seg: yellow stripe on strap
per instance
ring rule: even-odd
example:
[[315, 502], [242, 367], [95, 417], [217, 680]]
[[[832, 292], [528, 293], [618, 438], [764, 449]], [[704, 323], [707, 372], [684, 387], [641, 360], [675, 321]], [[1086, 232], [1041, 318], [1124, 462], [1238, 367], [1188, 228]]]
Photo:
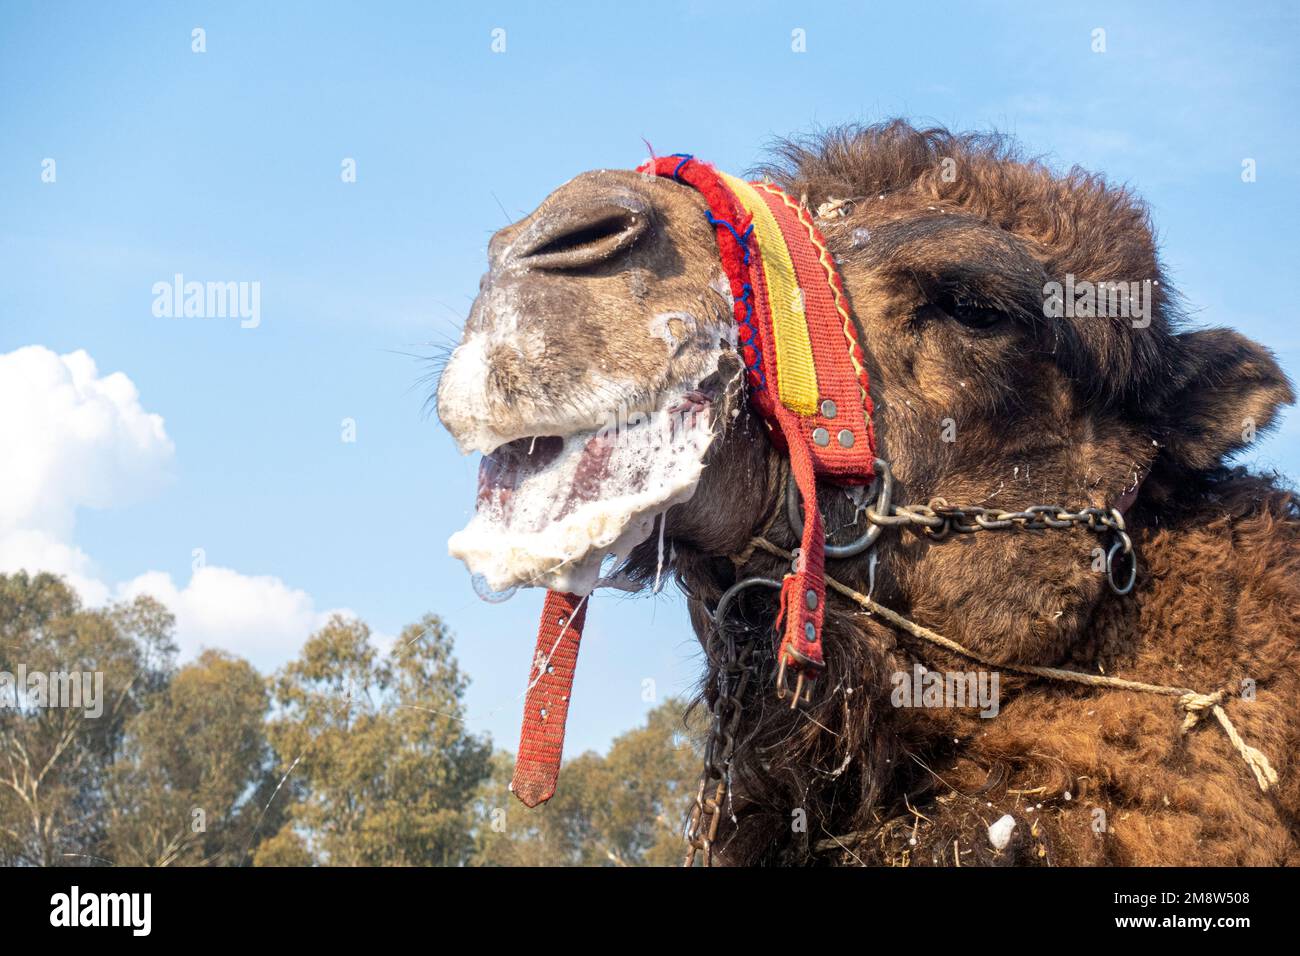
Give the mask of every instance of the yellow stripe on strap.
[[757, 191], [747, 182], [723, 173], [723, 179], [753, 218], [753, 229], [758, 245], [772, 319], [780, 400], [788, 408], [802, 415], [812, 415], [817, 411], [819, 395], [813, 355], [802, 295], [786, 242], [774, 215]]

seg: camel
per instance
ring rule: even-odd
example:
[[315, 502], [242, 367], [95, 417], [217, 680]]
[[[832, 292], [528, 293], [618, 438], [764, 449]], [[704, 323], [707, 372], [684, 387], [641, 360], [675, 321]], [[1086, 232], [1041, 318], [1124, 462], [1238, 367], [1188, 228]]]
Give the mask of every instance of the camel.
[[[781, 142], [757, 172], [811, 212], [840, 271], [869, 376], [877, 455], [890, 465], [895, 505], [1102, 510], [1121, 515], [1137, 566], [1130, 593], [1108, 585], [1104, 540], [1084, 525], [933, 535], [918, 523], [886, 527], [867, 553], [828, 559], [823, 670], [796, 706], [774, 694], [776, 590], [754, 586], [729, 600], [727, 647], [743, 647], [746, 681], [727, 683], [713, 611], [735, 583], [753, 577], [781, 580], [800, 541], [786, 502], [790, 463], [751, 406], [715, 227], [699, 192], [667, 177], [607, 169], [580, 174], [490, 241], [488, 274], [437, 388], [438, 414], [463, 451], [483, 453], [477, 516], [451, 547], [491, 589], [536, 584], [584, 594], [601, 585], [644, 589], [670, 573], [683, 590], [708, 662], [698, 700], [712, 709], [724, 688], [739, 704], [712, 860], [729, 865], [1274, 865], [1299, 863], [1300, 767], [1300, 514], [1284, 480], [1228, 465], [1295, 400], [1291, 385], [1268, 349], [1227, 328], [1190, 329], [1179, 296], [1162, 270], [1147, 206], [1128, 189], [1076, 168], [1064, 173], [1027, 157], [1007, 137], [916, 128], [900, 120]], [[997, 676], [997, 706], [900, 706], [898, 689], [925, 684], [925, 674]], [[847, 542], [863, 533], [863, 493], [822, 482], [818, 492], [828, 543]], [[1178, 697], [1053, 680], [1015, 669], [1047, 667], [1214, 695], [1197, 709]], [[592, 447], [613, 416], [629, 437], [654, 416], [678, 416], [656, 439], [624, 442], [593, 467]], [[1108, 314], [1077, 292], [1115, 281], [1134, 291], [1131, 314]], [[855, 592], [969, 653], [923, 641], [845, 594]], [[1243, 746], [1266, 758], [1268, 780], [1243, 761]], [[1213, 705], [1230, 721], [1241, 747], [1209, 715]]]

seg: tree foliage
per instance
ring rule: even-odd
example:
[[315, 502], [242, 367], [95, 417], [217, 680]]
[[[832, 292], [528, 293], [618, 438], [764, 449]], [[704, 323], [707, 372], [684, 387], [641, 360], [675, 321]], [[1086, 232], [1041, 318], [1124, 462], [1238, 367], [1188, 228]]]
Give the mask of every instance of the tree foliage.
[[[102, 807], [111, 769], [122, 747], [127, 725], [171, 678], [175, 648], [171, 641], [172, 615], [150, 598], [96, 610], [84, 609], [75, 593], [55, 576], [0, 575], [0, 671], [7, 675], [5, 699], [0, 701], [0, 861], [13, 865], [59, 865], [96, 860], [107, 831]], [[20, 674], [94, 674], [87, 689], [100, 685], [99, 714], [88, 714], [88, 707], [44, 706], [31, 700]]]
[[122, 865], [237, 865], [246, 862], [259, 817], [274, 785], [273, 759], [263, 728], [270, 700], [263, 678], [246, 661], [209, 649], [194, 664], [181, 668], [168, 685], [127, 725], [123, 749], [108, 778], [106, 843], [109, 857]]
[[682, 828], [695, 792], [700, 763], [698, 719], [688, 726], [682, 701], [669, 699], [647, 714], [646, 724], [616, 737], [606, 755], [589, 752], [568, 761], [562, 769], [560, 786], [552, 800], [530, 811], [507, 793], [514, 762], [507, 754], [498, 754], [491, 779], [479, 794], [477, 850], [473, 862], [480, 865], [540, 866], [596, 866], [678, 865], [683, 853]]
[[[468, 682], [453, 656], [453, 640], [440, 618], [427, 614], [382, 651], [360, 620], [336, 616], [306, 641], [298, 657], [268, 679], [243, 660], [214, 649], [177, 668], [172, 614], [151, 598], [87, 609], [64, 581], [50, 575], [0, 575], [0, 865], [274, 866], [365, 865], [674, 865], [681, 859], [681, 826], [692, 799], [699, 766], [698, 727], [688, 727], [681, 702], [671, 699], [648, 713], [645, 724], [617, 737], [606, 754], [584, 753], [566, 763], [556, 797], [539, 809], [528, 811], [507, 792], [514, 759], [465, 727], [464, 696]], [[101, 707], [45, 706], [21, 690], [4, 695], [20, 673], [89, 673], [102, 680]]]
[[376, 652], [365, 623], [336, 617], [306, 643], [300, 657], [277, 675], [274, 694], [281, 713], [270, 723], [270, 737], [285, 772], [297, 780], [287, 819], [276, 839], [257, 855], [260, 864], [317, 862], [338, 865], [456, 865], [467, 861], [472, 845], [469, 808], [473, 794], [489, 770], [490, 744], [465, 731], [462, 700], [466, 684], [451, 653], [451, 640], [441, 620], [431, 615], [405, 629], [387, 654]]

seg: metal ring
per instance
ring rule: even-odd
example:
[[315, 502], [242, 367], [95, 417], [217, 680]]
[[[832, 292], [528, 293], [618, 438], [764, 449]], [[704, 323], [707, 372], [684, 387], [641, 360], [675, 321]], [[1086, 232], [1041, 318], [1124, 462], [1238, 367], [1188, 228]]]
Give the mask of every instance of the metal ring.
[[1106, 560], [1106, 571], [1108, 582], [1115, 593], [1119, 595], [1127, 595], [1133, 588], [1135, 583], [1137, 571], [1137, 560], [1136, 553], [1131, 551], [1127, 552], [1130, 560], [1130, 571], [1127, 581], [1122, 588], [1116, 583], [1115, 572], [1115, 556], [1124, 550], [1123, 540], [1116, 540], [1107, 553]]
[[[870, 522], [867, 531], [855, 541], [845, 545], [825, 544], [824, 553], [826, 558], [839, 559], [853, 557], [870, 548], [883, 532], [883, 526]], [[879, 485], [872, 509], [883, 515], [889, 515], [892, 507], [893, 476], [888, 463], [878, 457], [873, 463]], [[801, 494], [792, 471], [787, 485], [786, 502], [789, 522], [796, 536], [802, 540], [805, 522], [801, 513]]]
[[751, 586], [765, 586], [780, 590], [782, 583], [773, 579], [761, 577], [751, 577], [738, 582], [726, 590], [721, 596], [715, 609], [710, 615], [715, 627], [721, 627], [730, 605], [741, 591]]
[[1116, 530], [1122, 532], [1126, 531], [1124, 515], [1119, 509], [1113, 507], [1109, 509], [1108, 514]]

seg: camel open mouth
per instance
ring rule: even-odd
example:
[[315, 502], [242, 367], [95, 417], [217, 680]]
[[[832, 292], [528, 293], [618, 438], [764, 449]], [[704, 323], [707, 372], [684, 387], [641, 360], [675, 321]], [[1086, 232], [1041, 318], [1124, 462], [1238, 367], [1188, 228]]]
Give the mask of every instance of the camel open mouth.
[[476, 512], [469, 524], [450, 538], [448, 550], [495, 592], [518, 586], [540, 586], [580, 594], [589, 593], [598, 583], [603, 562], [611, 556], [620, 561], [654, 532], [656, 518], [694, 493], [713, 434], [714, 393], [697, 386], [675, 391], [653, 411], [612, 414], [601, 428], [561, 435], [543, 434], [513, 440], [484, 455], [480, 466]]

